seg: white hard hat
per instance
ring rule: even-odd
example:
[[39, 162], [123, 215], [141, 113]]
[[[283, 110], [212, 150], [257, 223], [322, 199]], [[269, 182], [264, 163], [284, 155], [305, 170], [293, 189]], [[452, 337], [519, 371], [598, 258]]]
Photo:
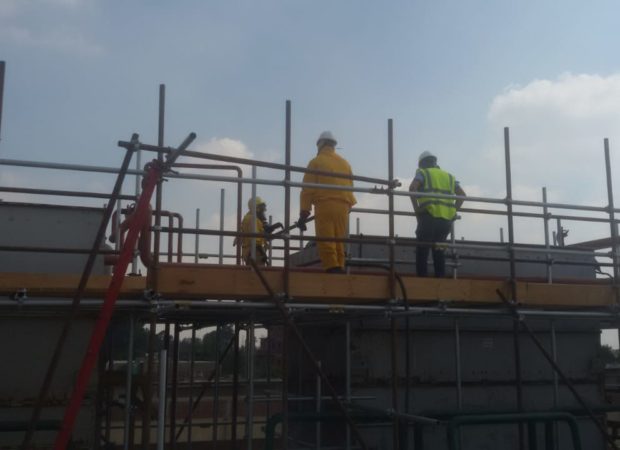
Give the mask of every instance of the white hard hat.
[[337, 140], [331, 131], [325, 131], [320, 134], [320, 135], [317, 141], [317, 147], [321, 142], [322, 141], [329, 141], [333, 142], [333, 146], [337, 144]]
[[418, 162], [419, 161], [421, 161], [427, 158], [433, 158], [437, 159], [437, 157], [432, 153], [428, 151], [425, 151], [420, 154]]
[[248, 208], [251, 210], [253, 210], [255, 204], [257, 206], [266, 205], [265, 201], [260, 197], [258, 196], [255, 198], [251, 198], [248, 202]]

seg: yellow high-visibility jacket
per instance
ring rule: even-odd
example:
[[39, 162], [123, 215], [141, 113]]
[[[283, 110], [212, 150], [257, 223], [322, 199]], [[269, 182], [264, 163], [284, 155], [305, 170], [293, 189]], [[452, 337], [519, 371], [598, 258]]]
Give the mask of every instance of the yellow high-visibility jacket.
[[[253, 214], [250, 210], [244, 217], [242, 221], [241, 228], [241, 232], [246, 233], [264, 233], [264, 225], [262, 220], [257, 217], [255, 224], [256, 226], [254, 230], [252, 228], [252, 216]], [[242, 249], [244, 257], [250, 254], [251, 248], [252, 237], [242, 237]], [[256, 237], [255, 242], [257, 247], [263, 247], [265, 244], [265, 239], [261, 237]]]
[[[455, 195], [455, 188], [456, 184], [455, 177], [449, 173], [437, 167], [433, 168], [417, 169], [424, 177], [424, 185], [420, 188], [420, 192], [427, 193], [435, 193], [449, 195]], [[456, 215], [455, 201], [451, 199], [427, 197], [419, 197], [418, 202], [419, 206], [433, 217], [448, 220], [453, 220]]]
[[[306, 187], [302, 189], [300, 197], [300, 209], [309, 211], [311, 206], [326, 200], [339, 200], [345, 202], [351, 207], [357, 203], [352, 191], [322, 189]], [[310, 161], [307, 168], [310, 169], [352, 175], [351, 167], [347, 161], [335, 152], [335, 148], [330, 146], [324, 146], [315, 158]], [[353, 181], [349, 179], [316, 174], [306, 173], [303, 179], [303, 183], [331, 184], [341, 186], [353, 186]]]

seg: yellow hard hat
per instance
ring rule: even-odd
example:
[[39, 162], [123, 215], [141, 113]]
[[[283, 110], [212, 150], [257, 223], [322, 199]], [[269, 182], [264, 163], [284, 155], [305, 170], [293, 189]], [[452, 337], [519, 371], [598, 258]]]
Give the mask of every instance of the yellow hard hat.
[[262, 198], [258, 196], [254, 197], [256, 198], [251, 198], [248, 202], [248, 208], [252, 211], [255, 205], [257, 206], [266, 205], [266, 204]]

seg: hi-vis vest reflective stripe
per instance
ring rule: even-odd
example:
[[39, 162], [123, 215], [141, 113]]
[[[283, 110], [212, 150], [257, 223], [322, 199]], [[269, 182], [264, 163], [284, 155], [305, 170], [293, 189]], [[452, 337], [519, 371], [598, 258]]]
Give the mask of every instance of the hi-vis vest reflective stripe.
[[[455, 195], [455, 178], [447, 172], [438, 168], [429, 168], [425, 169], [418, 169], [424, 176], [424, 184], [419, 192], [428, 193], [434, 193], [451, 195]], [[442, 218], [448, 220], [452, 220], [456, 215], [455, 201], [451, 199], [427, 197], [418, 197], [418, 203], [422, 209], [426, 211], [432, 216], [436, 218]]]

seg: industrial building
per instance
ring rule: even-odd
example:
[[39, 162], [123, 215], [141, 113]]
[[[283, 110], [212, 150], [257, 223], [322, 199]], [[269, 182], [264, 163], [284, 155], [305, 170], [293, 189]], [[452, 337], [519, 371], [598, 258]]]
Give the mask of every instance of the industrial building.
[[[604, 147], [609, 195], [602, 206], [558, 204], [546, 201], [532, 202], [512, 198], [509, 131], [505, 128], [506, 198], [468, 198], [468, 203], [500, 205], [494, 209], [467, 205], [460, 213], [505, 216], [508, 238], [486, 243], [453, 237], [446, 245], [450, 269], [447, 279], [414, 277], [416, 239], [395, 236], [393, 218], [415, 213], [395, 210], [393, 198], [411, 196], [394, 178], [392, 123], [389, 119], [385, 179], [354, 175], [355, 191], [383, 197], [387, 208], [353, 210], [360, 214], [385, 216], [389, 224], [384, 235], [365, 235], [351, 223], [345, 274], [327, 274], [317, 268], [316, 237], [297, 232], [290, 213], [291, 196], [303, 183], [291, 181], [291, 173], [304, 173], [307, 169], [291, 165], [291, 103], [286, 102], [283, 164], [191, 151], [192, 133], [178, 148], [164, 144], [164, 86], [160, 88], [159, 141], [154, 144], [141, 143], [139, 135], [118, 142], [125, 159], [119, 168], [0, 159], [0, 165], [38, 170], [107, 174], [116, 181], [112, 192], [88, 192], [0, 186], [0, 193], [27, 194], [38, 201], [0, 201], [0, 297], [3, 369], [0, 376], [0, 448], [149, 449], [474, 449], [607, 449], [617, 445], [608, 418], [618, 407], [605, 395], [600, 330], [618, 327], [617, 212], [613, 199], [608, 141]], [[224, 252], [223, 238], [244, 235], [223, 225], [224, 206], [234, 203], [240, 225], [244, 185], [250, 185], [254, 195], [261, 186], [278, 186], [285, 200], [284, 230], [269, 241], [272, 266], [242, 265], [238, 246], [234, 255]], [[193, 227], [169, 204], [163, 203], [164, 177], [172, 183], [183, 179], [219, 183], [236, 188], [236, 202], [221, 201], [220, 229]], [[574, 221], [605, 223], [610, 233], [593, 242], [564, 244], [562, 225]], [[519, 216], [538, 220], [545, 233], [544, 245], [519, 244], [512, 221]], [[45, 201], [49, 198], [99, 198], [106, 206], [95, 208]], [[204, 255], [198, 245], [206, 235], [220, 239], [219, 253]], [[280, 174], [266, 180], [251, 176], [247, 168], [267, 168]], [[122, 194], [122, 185], [133, 183], [136, 176], [135, 195]]]

